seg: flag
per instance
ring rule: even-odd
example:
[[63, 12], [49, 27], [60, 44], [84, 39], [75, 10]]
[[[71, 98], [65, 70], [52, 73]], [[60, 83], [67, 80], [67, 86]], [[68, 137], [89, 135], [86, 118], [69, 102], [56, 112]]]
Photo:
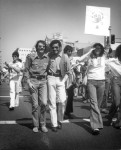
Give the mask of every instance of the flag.
[[110, 8], [104, 7], [88, 6], [86, 6], [86, 11], [85, 26], [85, 34], [99, 35], [102, 36], [109, 36], [109, 32], [110, 20]]

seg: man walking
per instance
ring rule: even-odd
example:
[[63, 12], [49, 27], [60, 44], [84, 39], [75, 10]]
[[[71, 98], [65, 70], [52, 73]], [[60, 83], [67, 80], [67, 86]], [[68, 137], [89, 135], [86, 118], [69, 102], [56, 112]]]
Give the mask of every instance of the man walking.
[[[48, 67], [48, 80], [49, 100], [49, 104], [51, 119], [52, 127], [52, 131], [57, 132], [57, 126], [60, 130], [62, 127], [62, 123], [64, 114], [65, 106], [66, 96], [65, 83], [71, 71], [70, 62], [68, 56], [62, 52], [62, 45], [60, 41], [58, 40], [53, 40], [50, 44], [50, 49], [51, 47], [52, 51], [49, 56], [50, 59]], [[57, 112], [56, 109], [56, 104], [57, 106]], [[58, 113], [58, 117], [57, 115]]]
[[[37, 51], [33, 54], [31, 54], [27, 56], [25, 66], [25, 74], [24, 74], [27, 79], [27, 83], [28, 83], [31, 96], [32, 102], [32, 116], [34, 128], [33, 129], [34, 132], [38, 132], [39, 130], [39, 124], [41, 127], [41, 131], [44, 132], [48, 132], [48, 130], [46, 127], [46, 114], [47, 96], [47, 70], [48, 60], [48, 55], [46, 52], [46, 45], [45, 41], [40, 40], [38, 41], [37, 42], [35, 46], [36, 50]], [[40, 114], [39, 111], [39, 107], [40, 109]]]
[[19, 60], [19, 55], [18, 51], [14, 51], [12, 54], [13, 60], [13, 62], [8, 64], [6, 61], [5, 64], [7, 68], [5, 69], [8, 69], [10, 80], [10, 104], [9, 109], [10, 111], [14, 110], [14, 107], [18, 107], [19, 105], [19, 79], [20, 73], [22, 69], [23, 65], [22, 64]]

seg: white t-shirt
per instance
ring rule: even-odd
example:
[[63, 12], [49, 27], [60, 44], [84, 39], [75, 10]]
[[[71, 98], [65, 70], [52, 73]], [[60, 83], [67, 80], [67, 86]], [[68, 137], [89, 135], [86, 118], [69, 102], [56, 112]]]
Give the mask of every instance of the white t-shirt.
[[103, 57], [91, 58], [88, 60], [88, 65], [87, 78], [93, 80], [105, 80], [105, 55], [101, 56]]
[[[18, 80], [20, 75], [20, 71], [18, 74], [14, 69], [10, 69], [10, 79], [13, 79]], [[9, 64], [13, 66], [14, 67], [18, 67], [16, 68], [22, 69], [23, 66], [21, 62], [17, 62], [15, 63], [11, 63]]]

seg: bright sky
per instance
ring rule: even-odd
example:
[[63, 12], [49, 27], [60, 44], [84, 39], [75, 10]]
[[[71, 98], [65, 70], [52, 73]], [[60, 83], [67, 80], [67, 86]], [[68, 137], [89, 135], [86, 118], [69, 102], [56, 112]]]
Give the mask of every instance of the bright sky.
[[37, 40], [41, 39], [45, 39], [46, 35], [49, 37], [52, 37], [52, 34], [56, 32], [61, 32], [64, 36], [68, 38], [72, 41], [77, 41], [77, 40], [83, 43], [94, 42], [103, 42], [103, 37], [99, 36], [86, 35], [84, 34], [85, 20], [86, 5], [90, 6], [109, 7], [111, 8], [111, 19], [112, 33], [116, 35], [117, 38], [121, 38], [121, 0], [0, 0], [0, 38], [1, 36], [0, 45], [0, 50], [2, 50], [2, 58], [3, 62], [12, 60], [11, 57], [12, 52], [18, 47], [30, 48], [33, 47]]

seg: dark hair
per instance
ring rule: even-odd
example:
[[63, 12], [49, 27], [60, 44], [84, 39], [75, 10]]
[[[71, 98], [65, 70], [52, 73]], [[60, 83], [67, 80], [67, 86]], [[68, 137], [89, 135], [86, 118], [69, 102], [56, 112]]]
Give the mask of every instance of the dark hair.
[[64, 49], [64, 53], [68, 53], [67, 52], [69, 49], [72, 53], [73, 50], [73, 47], [69, 45], [66, 45]]
[[60, 41], [58, 40], [55, 40], [51, 41], [50, 45], [51, 49], [54, 44], [58, 44], [60, 48], [61, 46], [62, 48], [62, 45]]
[[[96, 43], [91, 47], [96, 48], [98, 46], [102, 47], [101, 48], [101, 52], [99, 56], [100, 58], [104, 53], [104, 49], [103, 45], [99, 43]], [[96, 57], [95, 50], [92, 51], [93, 57]]]
[[116, 48], [115, 57], [116, 59], [117, 57], [120, 62], [121, 60], [121, 44]]
[[35, 45], [36, 51], [38, 47], [38, 46], [39, 43], [43, 43], [41, 44], [45, 45], [45, 50], [46, 48], [46, 42], [43, 40], [38, 40]]
[[15, 56], [19, 57], [19, 55], [18, 51], [14, 51], [12, 54], [12, 57]]

